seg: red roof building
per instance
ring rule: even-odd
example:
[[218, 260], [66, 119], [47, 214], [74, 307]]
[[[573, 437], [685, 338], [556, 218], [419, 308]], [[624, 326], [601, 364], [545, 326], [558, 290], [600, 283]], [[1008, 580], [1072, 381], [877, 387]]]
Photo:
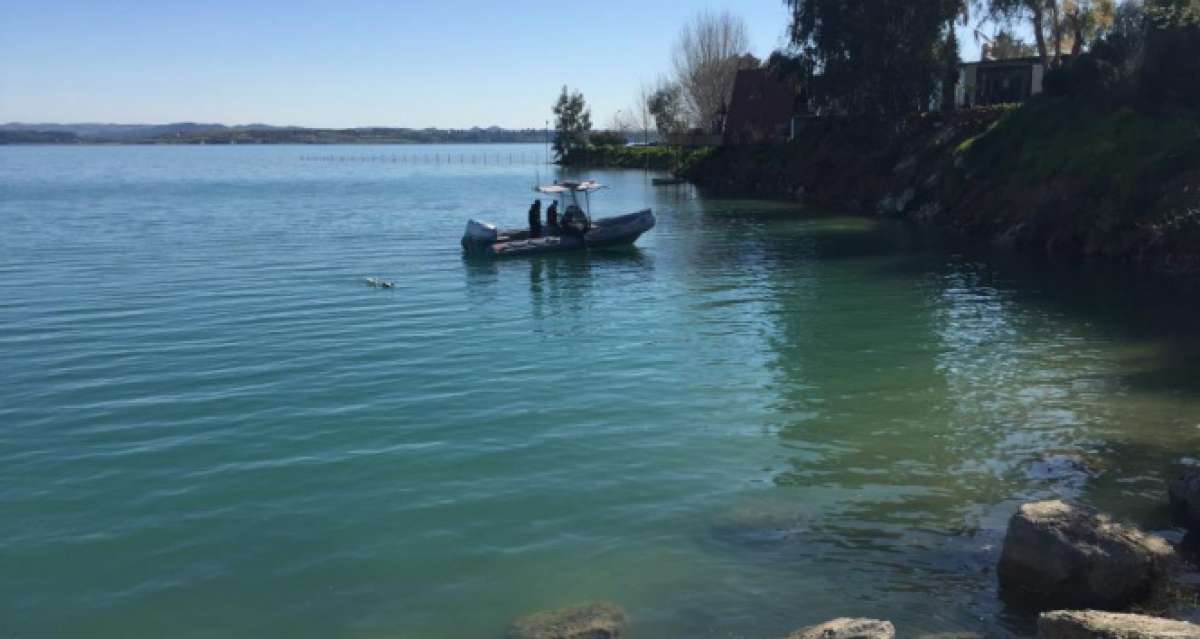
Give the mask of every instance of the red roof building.
[[736, 76], [724, 128], [724, 143], [728, 145], [739, 145], [786, 142], [791, 138], [792, 119], [794, 114], [798, 95], [796, 87], [789, 83], [776, 78], [764, 68], [739, 70]]

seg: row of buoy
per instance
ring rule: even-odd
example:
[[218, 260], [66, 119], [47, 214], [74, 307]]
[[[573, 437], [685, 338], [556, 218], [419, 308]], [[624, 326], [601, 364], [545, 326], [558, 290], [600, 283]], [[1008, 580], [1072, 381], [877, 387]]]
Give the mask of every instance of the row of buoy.
[[544, 164], [546, 159], [535, 154], [482, 154], [478, 155], [464, 154], [448, 154], [416, 155], [399, 155], [385, 156], [377, 155], [355, 156], [330, 155], [316, 156], [301, 156], [299, 160], [307, 162], [340, 162], [373, 163], [428, 164], [486, 164], [496, 165], [507, 164]]

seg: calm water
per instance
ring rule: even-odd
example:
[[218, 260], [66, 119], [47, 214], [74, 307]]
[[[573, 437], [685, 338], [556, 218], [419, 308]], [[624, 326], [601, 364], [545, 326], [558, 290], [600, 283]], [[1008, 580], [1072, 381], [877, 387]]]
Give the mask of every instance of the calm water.
[[[540, 147], [0, 148], [0, 637], [494, 638], [522, 613], [587, 600], [612, 600], [627, 608], [638, 637], [770, 637], [837, 615], [892, 618], [903, 632], [1021, 630], [1024, 622], [996, 604], [993, 567], [1004, 522], [1022, 499], [1073, 496], [1169, 533], [1160, 481], [1167, 464], [1199, 449], [1200, 369], [1190, 294], [1107, 273], [1068, 272], [949, 249], [902, 228], [763, 202], [707, 200], [686, 189], [652, 189], [642, 172], [591, 172], [615, 188], [596, 199], [597, 210], [616, 213], [652, 205], [660, 225], [630, 252], [485, 263], [463, 261], [457, 241], [469, 215], [520, 224], [539, 173]], [[434, 153], [485, 154], [492, 164], [414, 163]], [[313, 154], [388, 157], [388, 162], [311, 161]], [[370, 289], [368, 275], [393, 279], [395, 290]]]

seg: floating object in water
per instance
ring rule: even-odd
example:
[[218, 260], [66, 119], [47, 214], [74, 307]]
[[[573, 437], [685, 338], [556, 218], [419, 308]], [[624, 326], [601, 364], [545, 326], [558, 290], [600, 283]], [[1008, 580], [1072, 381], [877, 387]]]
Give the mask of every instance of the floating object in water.
[[382, 288], [389, 289], [394, 288], [395, 284], [393, 282], [374, 277], [366, 277], [366, 283], [370, 286], [377, 288]]
[[657, 221], [650, 209], [610, 218], [592, 219], [590, 213], [590, 193], [607, 188], [593, 181], [563, 182], [535, 188], [540, 193], [560, 198], [564, 214], [558, 225], [544, 227], [543, 236], [532, 237], [529, 229], [498, 229], [493, 225], [469, 220], [461, 243], [467, 253], [492, 257], [533, 255], [546, 253], [607, 247], [633, 244], [641, 235], [654, 227]]

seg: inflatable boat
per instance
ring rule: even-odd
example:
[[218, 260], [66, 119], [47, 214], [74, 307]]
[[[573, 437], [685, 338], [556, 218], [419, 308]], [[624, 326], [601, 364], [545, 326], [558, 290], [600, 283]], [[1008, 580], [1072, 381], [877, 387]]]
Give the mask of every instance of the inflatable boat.
[[537, 187], [536, 192], [558, 198], [563, 216], [558, 225], [543, 225], [538, 236], [534, 237], [529, 228], [517, 229], [499, 229], [494, 225], [474, 220], [469, 220], [461, 242], [465, 251], [471, 254], [493, 257], [532, 255], [630, 245], [655, 226], [656, 220], [650, 209], [614, 217], [594, 219], [590, 216], [590, 193], [606, 188], [593, 181], [563, 182]]

